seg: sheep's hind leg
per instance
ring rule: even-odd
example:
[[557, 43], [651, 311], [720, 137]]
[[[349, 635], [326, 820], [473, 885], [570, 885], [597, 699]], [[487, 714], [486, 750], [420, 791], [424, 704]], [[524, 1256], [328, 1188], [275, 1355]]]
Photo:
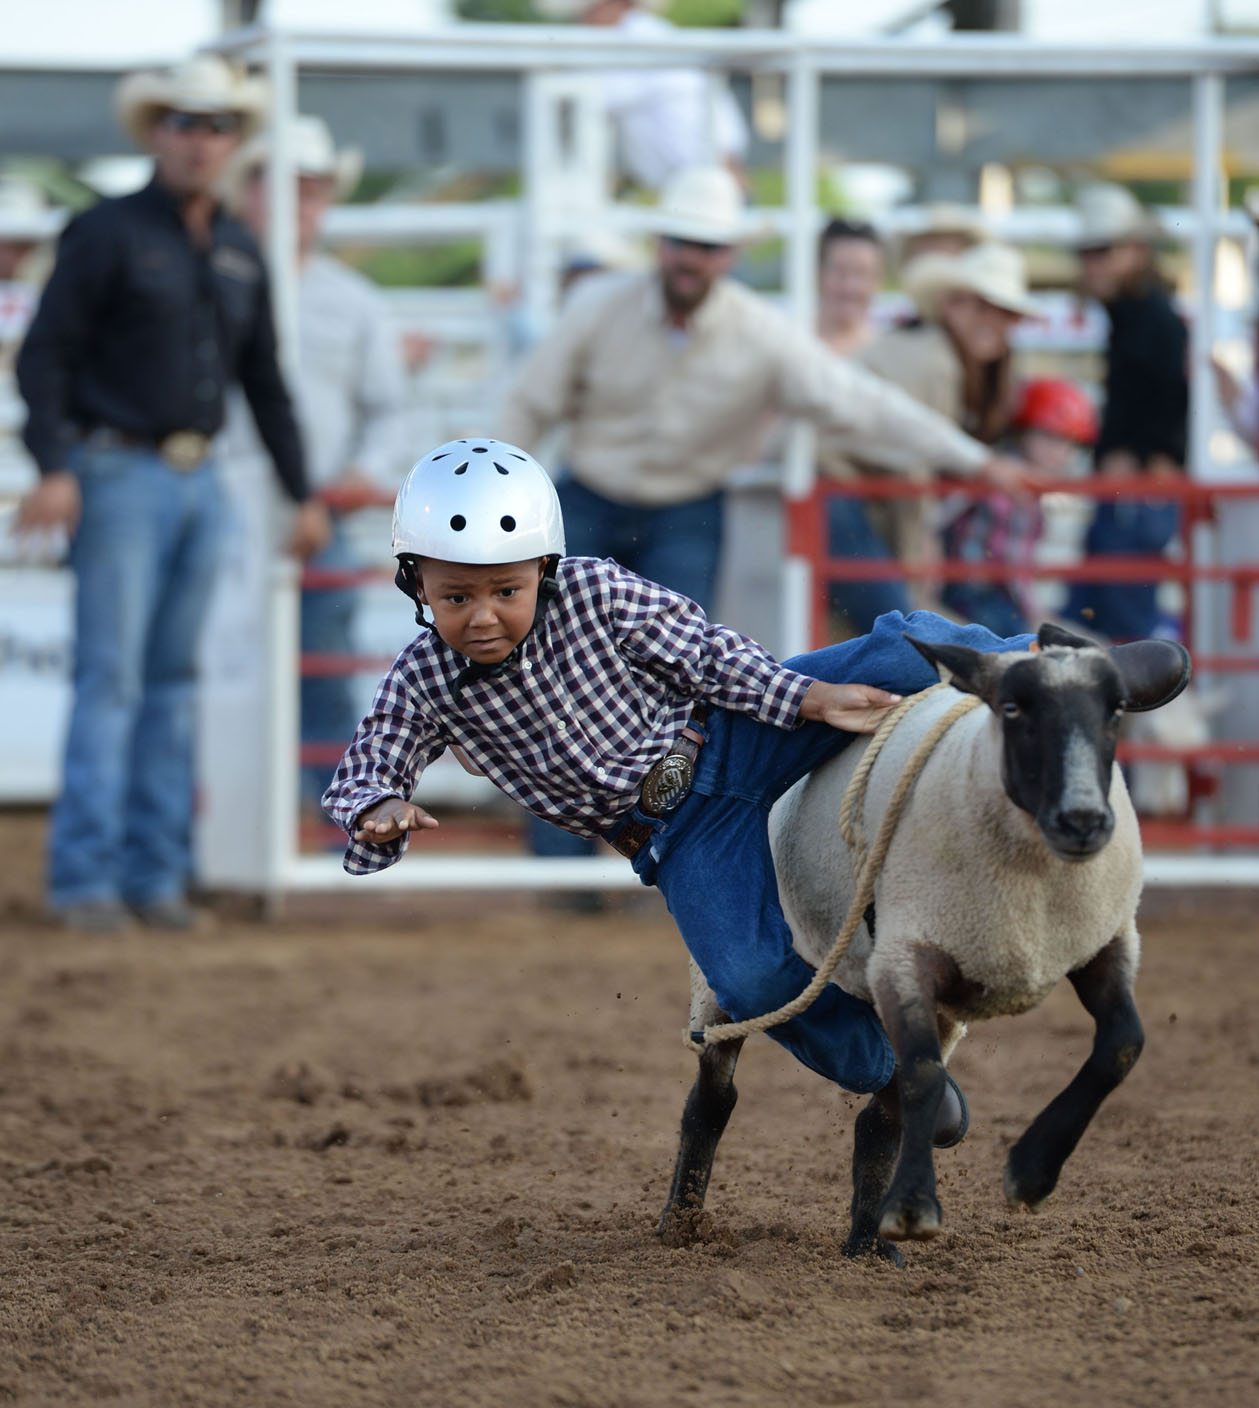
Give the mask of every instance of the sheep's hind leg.
[[[741, 1039], [711, 1045], [699, 1058], [697, 1076], [684, 1108], [679, 1147], [670, 1191], [657, 1231], [668, 1245], [684, 1244], [694, 1238], [703, 1207], [717, 1148], [738, 1096], [732, 1079], [743, 1043]], [[690, 1027], [692, 1031], [727, 1020], [694, 964], [692, 964], [692, 1001]]]
[[1083, 1005], [1097, 1024], [1091, 1055], [1069, 1085], [1041, 1113], [1010, 1151], [1003, 1181], [1009, 1203], [1036, 1209], [1054, 1190], [1062, 1168], [1105, 1098], [1123, 1081], [1141, 1053], [1144, 1038], [1132, 991], [1139, 941], [1132, 926], [1117, 937], [1084, 967], [1068, 975]]
[[947, 1086], [940, 1038], [939, 1001], [960, 979], [955, 962], [939, 950], [923, 943], [913, 950], [913, 961], [871, 972], [871, 984], [877, 1008], [897, 1057], [896, 1093], [900, 1106], [901, 1139], [900, 1154], [889, 1190], [878, 1212], [878, 1234], [889, 1241], [933, 1239], [941, 1229], [941, 1211], [936, 1195], [933, 1146], [937, 1115]]

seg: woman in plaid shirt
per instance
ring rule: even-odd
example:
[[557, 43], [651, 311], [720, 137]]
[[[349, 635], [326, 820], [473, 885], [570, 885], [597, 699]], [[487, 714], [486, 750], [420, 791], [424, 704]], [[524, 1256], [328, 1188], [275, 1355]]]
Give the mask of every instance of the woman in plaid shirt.
[[[736, 1021], [776, 1008], [804, 989], [813, 972], [796, 953], [778, 896], [766, 825], [772, 803], [802, 776], [876, 725], [901, 696], [937, 682], [934, 670], [903, 635], [990, 650], [1027, 648], [1029, 636], [1003, 640], [979, 626], [959, 627], [926, 612], [882, 615], [869, 635], [779, 664], [756, 642], [708, 620], [695, 604], [604, 559], [565, 558], [561, 513], [551, 480], [533, 458], [502, 442], [472, 439], [442, 445], [416, 464], [399, 492], [392, 531], [400, 585], [434, 620], [396, 659], [325, 795], [324, 808], [351, 837], [344, 866], [356, 875], [393, 865], [414, 833], [439, 823], [411, 800], [423, 768], [450, 747], [531, 812], [579, 835], [603, 838], [629, 858], [641, 879], [662, 891], [688, 948], [728, 1015]], [[878, 1091], [894, 1073], [893, 1051], [872, 1008], [832, 984], [807, 1012], [769, 1032], [803, 1063], [852, 1092]]]

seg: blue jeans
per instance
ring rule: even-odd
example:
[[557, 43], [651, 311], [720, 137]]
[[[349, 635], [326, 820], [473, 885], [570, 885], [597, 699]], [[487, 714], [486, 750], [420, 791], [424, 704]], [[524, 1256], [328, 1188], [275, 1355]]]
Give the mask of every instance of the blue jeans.
[[[852, 629], [861, 633], [870, 631], [878, 617], [890, 612], [909, 613], [912, 608], [909, 592], [902, 581], [844, 581], [829, 583], [828, 601], [832, 611], [845, 617]], [[885, 541], [876, 531], [870, 518], [867, 504], [858, 498], [836, 495], [827, 500], [828, 551], [830, 556], [838, 558], [893, 560], [893, 554]]]
[[[723, 526], [724, 496], [720, 493], [689, 502], [655, 508], [628, 506], [610, 501], [569, 477], [557, 485], [564, 520], [567, 552], [575, 556], [612, 557], [624, 567], [696, 602], [709, 615], [715, 595]], [[530, 817], [529, 832], [531, 853], [543, 856], [580, 856], [593, 854], [594, 842], [572, 835], [540, 819]]]
[[192, 871], [191, 830], [194, 798], [193, 745], [197, 643], [213, 584], [224, 505], [215, 467], [208, 461], [188, 473], [172, 470], [152, 451], [78, 447], [69, 460], [82, 488], [82, 515], [69, 558], [76, 575], [74, 698], [66, 747], [62, 794], [53, 808], [50, 831], [50, 901], [54, 908], [116, 898], [143, 905], [183, 895]]
[[[347, 747], [360, 721], [360, 711], [355, 708], [352, 677], [345, 675], [303, 677], [300, 688], [301, 741]], [[307, 590], [301, 596], [300, 635], [302, 653], [349, 654], [353, 648], [353, 630], [358, 598], [355, 588]], [[360, 566], [346, 536], [343, 520], [335, 517], [333, 535], [328, 545], [308, 563], [311, 567], [342, 570]], [[300, 789], [304, 800], [318, 804], [331, 779], [335, 764], [303, 766]]]
[[[656, 829], [650, 844], [641, 849], [633, 864], [642, 881], [660, 888], [686, 944], [725, 1011], [736, 1021], [775, 1009], [801, 992], [814, 972], [796, 952], [779, 899], [768, 836], [768, 814], [774, 802], [800, 778], [842, 750], [854, 736], [813, 721], [789, 731], [764, 724], [748, 715], [710, 710], [707, 742], [700, 752], [691, 793], [675, 813], [660, 821], [634, 814]], [[938, 682], [936, 672], [904, 638], [905, 631], [925, 640], [965, 644], [984, 651], [1025, 648], [1032, 637], [999, 638], [980, 626], [957, 626], [929, 612], [881, 616], [870, 634], [784, 662], [799, 673], [835, 683], [866, 683], [908, 695]], [[890, 1079], [895, 1064], [891, 1047], [872, 1008], [831, 984], [806, 1012], [768, 1032], [805, 1065], [847, 1089], [860, 1092], [878, 1090]]]

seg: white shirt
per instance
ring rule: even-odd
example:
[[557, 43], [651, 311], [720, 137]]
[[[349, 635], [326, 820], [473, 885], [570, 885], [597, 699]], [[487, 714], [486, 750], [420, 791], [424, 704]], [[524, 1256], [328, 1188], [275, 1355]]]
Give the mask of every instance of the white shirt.
[[[398, 337], [378, 290], [368, 279], [329, 256], [314, 253], [303, 266], [299, 283], [298, 312], [301, 368], [292, 388], [307, 458], [308, 479], [314, 491], [327, 486], [349, 469], [361, 471], [388, 489], [395, 489], [418, 451], [407, 441], [407, 386]], [[237, 396], [227, 424], [225, 458], [229, 460], [257, 453], [257, 438]]]
[[[607, 110], [616, 121], [625, 165], [637, 182], [657, 189], [675, 172], [689, 166], [719, 163], [728, 158], [741, 159], [748, 145], [748, 133], [741, 111], [723, 82], [710, 92], [710, 80], [701, 70], [690, 68], [612, 70], [597, 77]], [[632, 8], [614, 27], [632, 40], [671, 32], [675, 27], [659, 17]]]
[[554, 426], [569, 425], [569, 468], [578, 481], [614, 502], [651, 507], [692, 501], [720, 489], [734, 469], [754, 459], [767, 418], [774, 413], [806, 417], [824, 431], [842, 433], [852, 454], [891, 471], [911, 472], [922, 467], [974, 474], [991, 456], [991, 451], [890, 383], [836, 356], [816, 337], [800, 329], [763, 297], [731, 279], [718, 281], [688, 323], [689, 336], [679, 341], [666, 315], [658, 273], [590, 275], [572, 292], [553, 331], [523, 360], [508, 391], [499, 424], [499, 437], [531, 451]]

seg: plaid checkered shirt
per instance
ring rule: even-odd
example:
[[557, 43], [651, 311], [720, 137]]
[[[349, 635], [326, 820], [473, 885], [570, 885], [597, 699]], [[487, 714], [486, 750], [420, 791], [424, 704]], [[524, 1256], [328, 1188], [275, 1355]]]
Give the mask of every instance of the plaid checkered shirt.
[[[423, 769], [453, 744], [497, 786], [534, 814], [582, 836], [603, 836], [634, 806], [644, 776], [680, 734], [697, 700], [744, 713], [776, 727], [794, 728], [811, 679], [781, 667], [760, 645], [728, 628], [709, 622], [697, 605], [607, 560], [564, 558], [558, 570], [559, 592], [504, 672], [454, 688], [468, 661], [431, 630], [414, 640], [395, 660], [323, 798], [324, 809], [350, 835], [361, 812], [388, 797], [411, 798]], [[407, 835], [382, 844], [349, 841], [344, 863], [350, 874], [365, 874], [390, 866], [404, 853]]]

